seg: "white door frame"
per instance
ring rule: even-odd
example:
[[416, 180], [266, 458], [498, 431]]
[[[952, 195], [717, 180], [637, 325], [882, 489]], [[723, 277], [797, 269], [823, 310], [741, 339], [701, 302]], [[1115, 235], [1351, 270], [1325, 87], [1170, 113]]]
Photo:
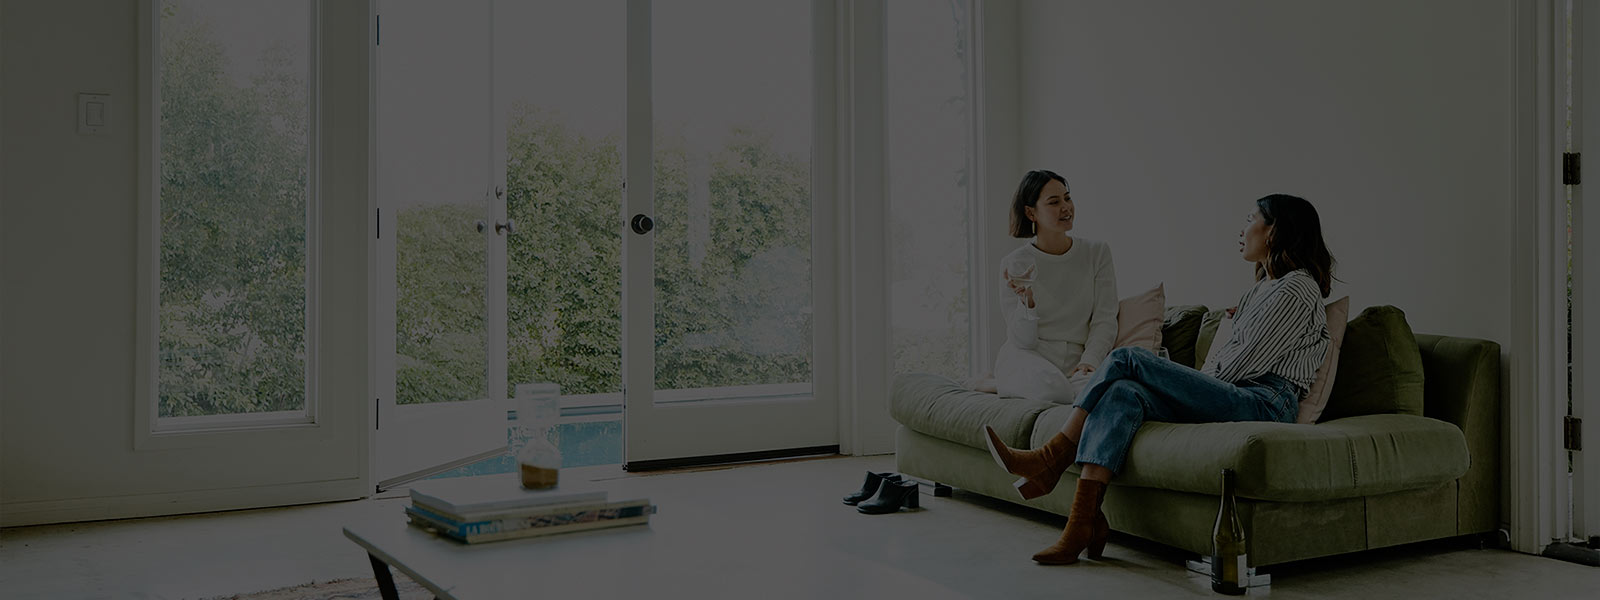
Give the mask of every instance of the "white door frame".
[[[1600, 209], [1586, 212], [1583, 207], [1600, 201], [1600, 184], [1572, 186], [1574, 231], [1573, 324], [1573, 416], [1583, 419], [1580, 433], [1587, 451], [1573, 452], [1572, 535], [1580, 540], [1600, 535], [1600, 385], [1590, 386], [1586, 382], [1590, 373], [1600, 374], [1600, 350], [1590, 355], [1586, 349], [1600, 347], [1600, 328], [1591, 327], [1585, 315], [1600, 315], [1600, 293], [1587, 294], [1583, 281], [1600, 281], [1600, 242], [1584, 243], [1587, 232], [1600, 230]], [[1584, 60], [1586, 47], [1600, 48], [1600, 7], [1591, 2], [1575, 1], [1573, 5], [1573, 38], [1571, 42], [1573, 76], [1573, 152], [1581, 152], [1586, 148], [1600, 148], [1600, 59]]]
[[840, 402], [840, 453], [862, 455], [894, 452], [895, 423], [889, 416], [890, 375], [893, 367], [888, 287], [888, 204], [886, 106], [886, 52], [887, 10], [883, 0], [865, 0], [837, 5], [836, 22], [837, 39], [835, 111], [838, 150], [835, 159], [838, 218], [837, 306], [839, 311], [836, 365]]
[[1504, 444], [1506, 459], [1502, 481], [1510, 545], [1519, 552], [1538, 553], [1571, 530], [1568, 518], [1568, 483], [1561, 431], [1566, 411], [1566, 231], [1564, 190], [1560, 184], [1560, 154], [1564, 144], [1564, 82], [1558, 77], [1565, 41], [1557, 0], [1541, 0], [1537, 2], [1507, 4], [1514, 58], [1510, 76], [1514, 120], [1510, 125], [1513, 142], [1507, 149], [1511, 186], [1506, 195], [1511, 201], [1513, 276], [1511, 291], [1511, 339], [1506, 351], [1505, 411], [1508, 418]]

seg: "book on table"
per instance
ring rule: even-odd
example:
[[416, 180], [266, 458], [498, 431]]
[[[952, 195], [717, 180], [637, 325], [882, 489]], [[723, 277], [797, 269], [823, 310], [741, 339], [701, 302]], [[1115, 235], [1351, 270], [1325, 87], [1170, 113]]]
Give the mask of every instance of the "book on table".
[[516, 474], [503, 475], [453, 478], [421, 481], [411, 488], [410, 496], [414, 504], [427, 507], [430, 511], [457, 521], [470, 521], [481, 520], [487, 516], [517, 511], [529, 511], [549, 506], [602, 502], [607, 498], [606, 489], [592, 482], [573, 482], [544, 490], [529, 490], [522, 488]]
[[412, 524], [466, 543], [474, 543], [647, 523], [656, 508], [649, 500], [640, 498], [632, 500], [567, 504], [544, 507], [518, 509], [510, 512], [487, 515], [471, 520], [459, 520], [437, 513], [425, 504], [414, 503], [404, 508]]

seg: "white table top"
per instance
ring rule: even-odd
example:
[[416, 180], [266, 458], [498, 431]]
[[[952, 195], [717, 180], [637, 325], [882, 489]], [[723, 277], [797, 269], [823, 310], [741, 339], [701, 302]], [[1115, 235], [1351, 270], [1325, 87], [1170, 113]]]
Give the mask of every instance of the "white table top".
[[393, 506], [394, 517], [345, 527], [345, 536], [444, 599], [565, 598], [786, 598], [873, 597], [957, 598], [965, 596], [879, 560], [886, 547], [893, 548], [895, 540], [862, 539], [857, 529], [866, 519], [905, 518], [913, 515], [865, 516], [839, 504], [832, 489], [823, 498], [770, 484], [736, 492], [733, 471], [616, 480], [611, 498], [648, 497], [661, 508], [649, 524], [467, 545], [407, 525], [402, 506]]

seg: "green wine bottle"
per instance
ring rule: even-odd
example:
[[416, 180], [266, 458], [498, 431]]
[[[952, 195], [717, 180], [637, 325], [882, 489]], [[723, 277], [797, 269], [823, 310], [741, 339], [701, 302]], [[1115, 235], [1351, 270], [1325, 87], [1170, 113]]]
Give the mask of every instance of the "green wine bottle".
[[1248, 587], [1247, 555], [1245, 535], [1238, 515], [1235, 500], [1235, 473], [1230, 469], [1224, 469], [1220, 510], [1214, 527], [1211, 566], [1212, 589], [1216, 592], [1231, 595], [1243, 595]]

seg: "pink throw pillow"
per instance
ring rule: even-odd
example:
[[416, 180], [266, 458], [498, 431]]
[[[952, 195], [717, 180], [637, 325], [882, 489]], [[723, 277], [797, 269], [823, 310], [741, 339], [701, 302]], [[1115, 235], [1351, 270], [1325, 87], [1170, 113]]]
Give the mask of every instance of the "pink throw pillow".
[[1327, 352], [1321, 365], [1316, 372], [1315, 378], [1305, 397], [1300, 401], [1296, 424], [1315, 424], [1324, 410], [1337, 372], [1337, 364], [1348, 319], [1349, 305], [1349, 297], [1345, 296], [1327, 305], [1326, 309], [1327, 327], [1330, 338]]
[[1162, 328], [1164, 316], [1164, 284], [1160, 284], [1145, 292], [1122, 299], [1119, 304], [1117, 336], [1113, 348], [1129, 346], [1141, 347], [1156, 353], [1162, 344]]

